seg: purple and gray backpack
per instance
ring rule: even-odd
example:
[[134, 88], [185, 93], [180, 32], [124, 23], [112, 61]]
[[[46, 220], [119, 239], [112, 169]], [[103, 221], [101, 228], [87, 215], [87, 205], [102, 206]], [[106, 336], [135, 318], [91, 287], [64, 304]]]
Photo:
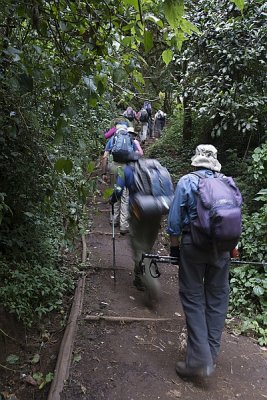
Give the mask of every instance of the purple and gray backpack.
[[213, 178], [204, 176], [199, 172], [192, 172], [199, 177], [197, 203], [197, 217], [191, 221], [191, 232], [193, 243], [199, 247], [212, 247], [220, 251], [231, 251], [238, 243], [242, 230], [242, 217], [241, 212], [242, 200], [242, 196], [232, 177], [228, 177], [222, 174], [215, 173]]

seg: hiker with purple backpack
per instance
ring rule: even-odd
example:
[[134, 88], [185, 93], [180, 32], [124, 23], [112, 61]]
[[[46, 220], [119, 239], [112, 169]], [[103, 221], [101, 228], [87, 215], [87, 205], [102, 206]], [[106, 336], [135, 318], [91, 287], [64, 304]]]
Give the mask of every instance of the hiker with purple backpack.
[[217, 158], [217, 151], [214, 145], [198, 145], [195, 154], [191, 160], [191, 165], [195, 167], [195, 171], [183, 176], [178, 182], [169, 214], [167, 231], [170, 236], [170, 255], [177, 258], [179, 266], [179, 293], [185, 316], [187, 329], [187, 346], [185, 360], [178, 361], [176, 365], [176, 372], [180, 377], [210, 376], [214, 371], [220, 349], [221, 339], [228, 307], [230, 252], [236, 245], [241, 233], [241, 211], [242, 197], [232, 178], [219, 173], [222, 167]]

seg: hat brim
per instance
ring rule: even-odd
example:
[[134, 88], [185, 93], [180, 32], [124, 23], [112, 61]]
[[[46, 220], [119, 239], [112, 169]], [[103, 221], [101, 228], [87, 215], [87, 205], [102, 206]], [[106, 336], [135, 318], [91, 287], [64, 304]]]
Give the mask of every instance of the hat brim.
[[217, 159], [200, 155], [196, 155], [191, 158], [191, 165], [195, 167], [202, 167], [216, 172], [220, 172], [221, 168], [221, 165]]

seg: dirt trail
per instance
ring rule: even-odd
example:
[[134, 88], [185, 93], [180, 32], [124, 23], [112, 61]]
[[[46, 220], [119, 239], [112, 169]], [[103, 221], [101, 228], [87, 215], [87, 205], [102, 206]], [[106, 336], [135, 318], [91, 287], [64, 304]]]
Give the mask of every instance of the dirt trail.
[[[211, 379], [191, 381], [180, 380], [175, 371], [175, 362], [183, 356], [186, 335], [184, 318], [178, 295], [178, 271], [176, 266], [160, 264], [161, 300], [157, 307], [152, 309], [145, 305], [143, 293], [136, 290], [132, 284], [132, 260], [127, 236], [120, 236], [116, 227], [116, 283], [112, 269], [112, 237], [108, 214], [110, 208], [98, 199], [94, 213], [92, 229], [88, 236], [89, 264], [84, 297], [83, 311], [80, 317], [74, 345], [73, 358], [69, 378], [61, 395], [61, 400], [101, 400], [177, 399], [204, 400], [222, 399], [229, 400], [239, 398], [243, 400], [259, 400], [267, 398], [267, 383], [266, 379], [267, 355], [253, 340], [242, 336], [237, 337], [225, 330], [223, 337], [222, 350], [215, 374]], [[162, 254], [167, 253], [163, 245], [164, 235], [160, 234], [156, 249]], [[140, 321], [123, 320], [124, 317], [145, 319]], [[93, 316], [104, 317], [92, 321]], [[113, 319], [103, 319], [106, 317], [117, 317]]]

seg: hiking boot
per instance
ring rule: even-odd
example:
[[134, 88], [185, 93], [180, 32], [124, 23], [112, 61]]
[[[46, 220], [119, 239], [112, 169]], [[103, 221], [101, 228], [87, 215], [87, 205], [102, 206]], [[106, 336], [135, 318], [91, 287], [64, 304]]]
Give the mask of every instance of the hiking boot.
[[140, 291], [144, 291], [145, 289], [145, 288], [141, 279], [140, 275], [135, 275], [135, 279], [133, 280], [133, 284], [136, 288], [136, 289]]
[[176, 370], [177, 374], [181, 377], [208, 377], [212, 375], [216, 366], [212, 365], [197, 368], [195, 367], [188, 367], [184, 361], [178, 361], [176, 365]]

